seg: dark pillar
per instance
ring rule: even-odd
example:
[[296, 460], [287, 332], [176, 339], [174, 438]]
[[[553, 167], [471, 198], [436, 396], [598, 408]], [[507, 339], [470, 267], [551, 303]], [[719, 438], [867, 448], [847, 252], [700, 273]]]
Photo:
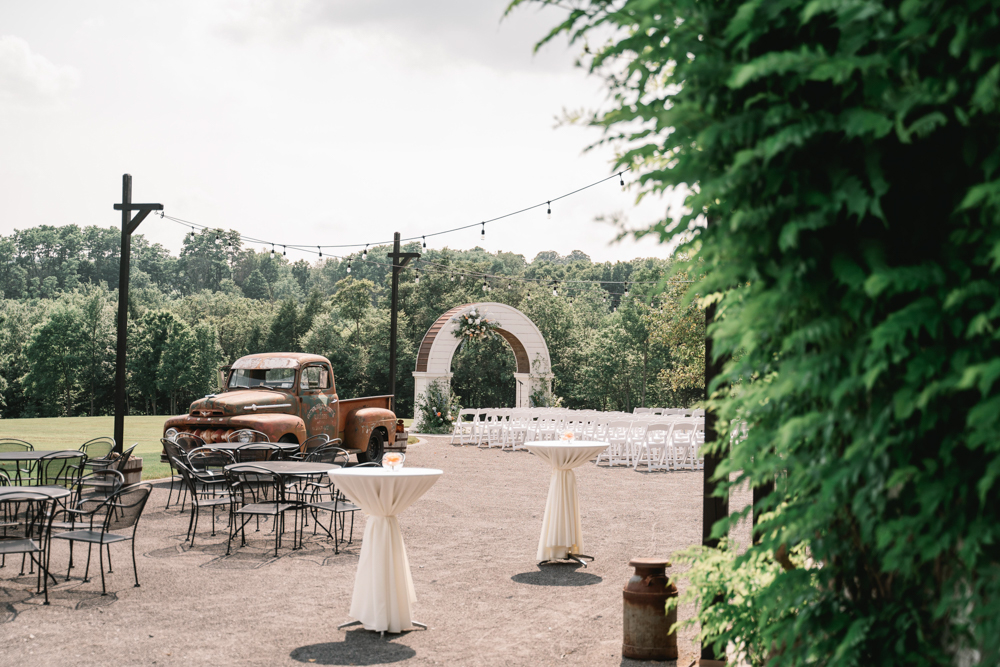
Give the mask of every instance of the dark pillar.
[[130, 258], [130, 243], [131, 235], [129, 231], [131, 212], [132, 176], [124, 173], [122, 187], [122, 229], [120, 251], [120, 268], [118, 302], [117, 331], [114, 418], [114, 436], [116, 451], [122, 451], [124, 439], [124, 421], [126, 405], [126, 361], [127, 339], [128, 295]]

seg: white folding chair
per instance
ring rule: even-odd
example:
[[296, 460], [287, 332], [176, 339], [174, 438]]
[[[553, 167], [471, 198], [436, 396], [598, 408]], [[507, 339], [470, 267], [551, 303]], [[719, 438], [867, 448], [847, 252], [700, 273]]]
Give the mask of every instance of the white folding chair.
[[629, 420], [610, 421], [607, 425], [604, 441], [609, 442], [609, 447], [598, 455], [594, 465], [599, 465], [602, 458], [606, 458], [609, 466], [628, 462], [629, 433], [633, 422]]
[[475, 409], [468, 408], [460, 410], [454, 425], [450, 444], [455, 444], [456, 438], [458, 439], [458, 444], [465, 444], [472, 441], [474, 434], [474, 423], [475, 415], [479, 412]]
[[670, 440], [670, 435], [673, 425], [661, 422], [648, 425], [645, 431], [643, 440], [638, 446], [637, 453], [632, 468], [637, 469], [640, 464], [646, 463], [648, 472], [654, 469], [669, 469], [669, 462], [666, 456], [666, 449]]

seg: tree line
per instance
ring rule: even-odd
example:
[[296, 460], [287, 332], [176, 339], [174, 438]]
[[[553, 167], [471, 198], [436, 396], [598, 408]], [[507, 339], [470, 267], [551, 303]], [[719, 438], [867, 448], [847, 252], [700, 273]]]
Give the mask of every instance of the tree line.
[[[131, 414], [174, 414], [185, 410], [191, 400], [219, 389], [219, 368], [246, 354], [273, 351], [301, 351], [326, 355], [334, 365], [339, 395], [347, 397], [386, 393], [389, 386], [389, 247], [373, 247], [344, 259], [289, 260], [280, 249], [246, 247], [235, 231], [207, 230], [186, 235], [179, 255], [134, 236], [129, 308], [128, 408]], [[518, 307], [539, 326], [551, 353], [555, 395], [537, 399], [577, 408], [630, 410], [638, 405], [689, 405], [703, 396], [704, 318], [696, 306], [684, 303], [682, 283], [660, 283], [670, 270], [670, 260], [651, 258], [599, 264], [578, 250], [564, 256], [550, 250], [529, 261], [515, 253], [423, 248], [412, 243], [406, 250], [423, 252], [421, 261], [403, 271], [400, 286], [397, 405], [401, 415], [413, 414], [413, 367], [420, 340], [439, 315], [461, 303], [495, 301]], [[67, 226], [23, 229], [0, 239], [0, 415], [10, 417], [111, 414], [113, 408], [119, 233], [115, 228]], [[466, 406], [513, 406], [515, 356], [500, 338], [462, 348], [453, 358], [453, 388]], [[581, 287], [568, 283], [573, 280], [596, 281]]]

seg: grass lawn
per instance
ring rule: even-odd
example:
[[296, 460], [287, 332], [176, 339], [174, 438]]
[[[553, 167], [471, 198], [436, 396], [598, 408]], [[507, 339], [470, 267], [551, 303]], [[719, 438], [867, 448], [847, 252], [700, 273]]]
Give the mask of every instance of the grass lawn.
[[[38, 450], [76, 449], [83, 443], [93, 438], [113, 435], [113, 416], [93, 417], [42, 418], [30, 419], [0, 419], [0, 437], [14, 437], [29, 442]], [[143, 479], [155, 479], [169, 476], [169, 467], [160, 461], [161, 446], [160, 439], [165, 421], [169, 416], [126, 416], [124, 428], [125, 448], [137, 444], [134, 454], [143, 458]], [[404, 424], [408, 427], [413, 420], [404, 420]], [[408, 443], [416, 443], [416, 438], [410, 437]]]

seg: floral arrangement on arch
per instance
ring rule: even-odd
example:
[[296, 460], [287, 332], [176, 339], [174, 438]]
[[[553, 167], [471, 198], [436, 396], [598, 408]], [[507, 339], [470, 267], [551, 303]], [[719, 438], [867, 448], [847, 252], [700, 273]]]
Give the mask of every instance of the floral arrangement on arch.
[[474, 307], [469, 310], [452, 318], [451, 322], [455, 322], [459, 325], [453, 330], [453, 335], [462, 340], [463, 344], [467, 341], [484, 341], [496, 335], [495, 331], [501, 327], [497, 321], [488, 319], [486, 314]]

